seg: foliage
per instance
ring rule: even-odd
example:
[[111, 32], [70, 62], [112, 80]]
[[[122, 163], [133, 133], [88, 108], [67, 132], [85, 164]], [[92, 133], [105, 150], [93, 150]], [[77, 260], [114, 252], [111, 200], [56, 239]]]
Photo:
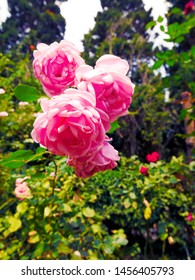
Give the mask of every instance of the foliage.
[[[163, 25], [163, 18], [161, 24], [161, 30], [169, 37], [165, 40], [174, 44], [172, 50], [166, 49], [160, 51], [156, 53], [156, 58], [155, 62], [152, 67], [154, 70], [159, 69], [163, 64], [168, 73], [166, 77], [163, 80], [162, 86], [168, 89], [170, 97], [169, 103], [171, 104], [172, 109], [176, 118], [180, 122], [180, 126], [183, 127], [183, 131], [181, 130], [180, 135], [186, 133], [186, 136], [183, 136], [183, 140], [187, 137], [194, 137], [194, 129], [189, 133], [185, 123], [186, 121], [187, 127], [191, 122], [191, 126], [194, 127], [194, 107], [195, 85], [193, 80], [194, 74], [195, 49], [193, 38], [193, 33], [195, 29], [194, 16], [193, 14], [183, 16], [183, 11], [176, 7], [175, 7], [169, 11], [169, 18], [171, 23], [169, 23], [166, 29]], [[187, 145], [188, 156], [194, 157], [194, 152], [193, 150], [195, 143], [193, 140], [193, 146], [189, 148]], [[176, 17], [180, 19], [180, 22], [172, 22], [172, 19]], [[186, 98], [185, 96], [187, 92], [190, 97]]]
[[0, 52], [7, 52], [11, 50], [15, 52], [19, 46], [20, 52], [25, 53], [31, 48], [39, 42], [50, 43], [55, 40], [59, 40], [63, 38], [65, 29], [65, 22], [64, 18], [60, 15], [60, 8], [55, 4], [55, 0], [49, 0], [45, 1], [41, 0], [33, 0], [29, 1], [23, 0], [8, 0], [9, 11], [11, 15], [2, 26], [0, 31], [1, 41]]
[[[0, 228], [2, 237], [0, 255], [0, 259], [143, 259], [183, 259], [195, 257], [192, 245], [194, 241], [193, 232], [195, 228], [194, 220], [187, 221], [188, 213], [194, 212], [192, 192], [195, 186], [192, 178], [194, 171], [190, 170], [190, 166], [183, 163], [182, 157], [178, 158], [173, 157], [169, 163], [162, 161], [155, 163], [145, 164], [149, 170], [149, 176], [142, 175], [139, 171], [142, 164], [135, 156], [128, 159], [122, 157], [118, 168], [113, 171], [107, 171], [96, 175], [88, 179], [80, 179], [75, 176], [72, 169], [66, 165], [65, 157], [58, 157], [54, 162], [51, 155], [47, 155], [49, 163], [45, 165], [39, 155], [38, 164], [31, 166], [27, 164], [11, 172], [6, 167], [6, 161], [2, 162], [2, 172], [4, 181], [4, 187], [1, 191], [1, 224]], [[30, 176], [27, 181], [32, 193], [32, 198], [20, 200], [13, 196], [15, 178]], [[11, 175], [5, 180], [5, 174]]]

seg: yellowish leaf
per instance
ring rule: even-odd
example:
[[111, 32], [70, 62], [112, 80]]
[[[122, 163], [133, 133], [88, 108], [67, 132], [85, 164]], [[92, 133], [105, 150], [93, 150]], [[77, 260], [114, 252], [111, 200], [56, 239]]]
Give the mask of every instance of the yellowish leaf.
[[144, 211], [144, 217], [146, 220], [150, 219], [152, 212], [151, 208], [149, 207], [151, 206], [147, 206]]

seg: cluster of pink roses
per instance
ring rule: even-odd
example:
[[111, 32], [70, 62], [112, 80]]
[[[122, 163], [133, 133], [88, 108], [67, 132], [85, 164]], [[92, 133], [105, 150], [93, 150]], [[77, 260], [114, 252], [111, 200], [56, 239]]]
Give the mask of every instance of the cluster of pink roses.
[[54, 154], [62, 156], [68, 156], [67, 164], [75, 168], [75, 173], [80, 177], [87, 177], [92, 176], [96, 172], [114, 168], [117, 164], [116, 162], [119, 158], [118, 153], [109, 142], [110, 140], [106, 134], [110, 129], [110, 124], [119, 117], [126, 114], [131, 103], [134, 90], [134, 85], [126, 75], [129, 69], [128, 63], [124, 60], [114, 55], [104, 55], [98, 59], [94, 69], [85, 63], [76, 47], [71, 43], [63, 39], [60, 43], [55, 42], [50, 45], [42, 44], [38, 44], [37, 48], [34, 52], [34, 57], [33, 66], [35, 75], [40, 81], [44, 91], [51, 99], [41, 99], [41, 105], [43, 113], [39, 114], [34, 123], [34, 128], [32, 132], [33, 139]]

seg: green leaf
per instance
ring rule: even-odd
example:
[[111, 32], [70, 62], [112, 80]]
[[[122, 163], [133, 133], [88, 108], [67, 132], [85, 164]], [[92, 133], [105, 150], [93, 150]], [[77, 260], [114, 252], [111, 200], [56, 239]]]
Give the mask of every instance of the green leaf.
[[26, 163], [32, 161], [34, 161], [40, 159], [45, 152], [47, 150], [44, 148], [40, 147], [36, 149], [36, 153], [30, 157], [28, 159]]
[[179, 43], [178, 44], [180, 43], [185, 39], [184, 36], [180, 36], [175, 39], [175, 43]]
[[10, 157], [3, 159], [0, 163], [1, 164], [6, 167], [11, 168], [17, 168], [23, 166], [32, 155], [34, 153], [30, 150], [21, 150], [11, 153]]
[[163, 65], [163, 60], [159, 60], [155, 61], [155, 62], [152, 67], [153, 70], [155, 70], [159, 68]]
[[28, 203], [24, 201], [23, 201], [19, 204], [18, 204], [16, 208], [17, 212], [22, 214], [26, 212], [28, 208]]
[[131, 192], [129, 195], [131, 199], [136, 199], [136, 197], [135, 193]]
[[127, 245], [128, 241], [125, 237], [121, 236], [117, 238], [113, 241], [114, 246], [115, 245], [119, 245], [123, 246]]
[[35, 154], [30, 150], [19, 150], [15, 152], [11, 153], [9, 157], [4, 159], [0, 161], [0, 165], [1, 164], [4, 166], [12, 169], [13, 168], [17, 168], [22, 166], [27, 163], [31, 161], [37, 160], [45, 153], [46, 149], [40, 147], [38, 148], [37, 149]]
[[84, 208], [83, 211], [83, 215], [86, 217], [91, 218], [95, 216], [95, 212], [92, 208], [88, 207], [86, 208]]
[[149, 21], [151, 22], [147, 23], [145, 29], [146, 27], [146, 31], [147, 30], [155, 26], [156, 25], [156, 21]]
[[121, 126], [119, 124], [117, 119], [116, 122], [115, 120], [112, 124], [111, 122], [111, 128], [108, 133], [112, 133]]
[[35, 101], [41, 97], [40, 93], [38, 92], [36, 88], [32, 87], [33, 86], [24, 85], [20, 84], [22, 85], [18, 85], [14, 90], [14, 93], [17, 98], [21, 101], [30, 102]]
[[192, 46], [191, 50], [190, 48], [190, 52], [194, 58], [195, 56], [195, 46]]
[[162, 16], [159, 16], [157, 20], [160, 24], [164, 19]]
[[160, 25], [160, 29], [163, 33], [165, 30], [165, 29], [163, 25]]
[[115, 248], [112, 244], [106, 244], [104, 248], [104, 252], [107, 254], [112, 254], [114, 252]]
[[8, 217], [8, 223], [10, 224], [9, 231], [11, 233], [12, 233], [18, 230], [22, 225], [22, 224], [21, 220], [15, 217]]
[[35, 235], [31, 236], [30, 236], [28, 240], [28, 243], [33, 244], [34, 244], [40, 241], [40, 238], [38, 234]]
[[182, 11], [180, 11], [182, 10], [176, 7], [175, 7], [171, 10], [171, 14], [181, 14]]
[[49, 206], [46, 206], [44, 209], [44, 217], [48, 217], [50, 214], [52, 210]]
[[67, 213], [72, 212], [72, 208], [67, 204], [64, 203], [63, 205], [63, 209], [65, 213]]
[[190, 171], [195, 171], [195, 161], [191, 161], [189, 165]]
[[129, 202], [129, 198], [126, 198], [123, 204], [126, 210], [127, 209], [131, 206], [130, 200]]

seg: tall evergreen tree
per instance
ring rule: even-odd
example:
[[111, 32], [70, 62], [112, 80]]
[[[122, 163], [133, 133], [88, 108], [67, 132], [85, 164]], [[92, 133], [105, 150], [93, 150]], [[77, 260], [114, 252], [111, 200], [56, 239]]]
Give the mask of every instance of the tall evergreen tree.
[[105, 53], [111, 53], [119, 56], [129, 61], [131, 76], [134, 82], [141, 84], [146, 82], [148, 74], [145, 67], [151, 61], [152, 53], [152, 43], [148, 41], [150, 35], [146, 32], [145, 27], [148, 22], [152, 20], [151, 11], [146, 12], [142, 0], [132, 1], [134, 0], [125, 0], [121, 1], [117, 0], [101, 0], [103, 11], [98, 13], [96, 19], [96, 24], [93, 30], [91, 30], [89, 34], [85, 35], [84, 40], [84, 57], [88, 63], [93, 64], [98, 57]]
[[145, 11], [142, 0], [132, 1], [134, 0], [101, 0], [103, 11], [97, 14], [95, 27], [84, 37], [84, 57], [89, 64], [94, 64], [97, 59], [102, 55], [106, 53], [110, 53], [121, 57], [129, 62], [130, 70], [129, 75], [136, 86], [136, 90], [133, 97], [133, 102], [130, 110], [130, 114], [120, 119], [120, 127], [115, 133], [111, 135], [113, 139], [115, 147], [127, 156], [137, 154], [145, 159], [146, 154], [154, 149], [163, 150], [164, 132], [164, 127], [169, 128], [171, 122], [168, 117], [169, 113], [165, 108], [164, 97], [164, 93], [160, 84], [160, 76], [155, 76], [152, 70], [148, 67], [154, 55], [153, 43], [148, 41], [150, 36], [146, 30], [146, 24], [152, 20], [151, 14], [151, 10]]
[[[29, 46], [36, 45], [38, 42], [51, 43], [56, 40], [59, 40], [63, 38], [65, 30], [65, 22], [64, 18], [60, 15], [60, 8], [55, 4], [55, 0], [8, 0], [8, 5], [9, 11], [11, 16], [2, 24], [0, 31], [1, 44], [0, 45], [0, 52], [9, 52], [10, 50], [14, 50], [20, 46], [20, 51], [25, 53], [29, 48]], [[63, 1], [68, 1], [66, 0], [60, 0]]]
[[[181, 128], [186, 135], [186, 150], [188, 157], [188, 161], [192, 160], [193, 156], [195, 159], [195, 123], [194, 116], [195, 108], [194, 104], [195, 92], [195, 81], [194, 83], [195, 71], [194, 67], [195, 61], [195, 56], [194, 52], [195, 48], [195, 1], [191, 0], [168, 0], [172, 5], [168, 13], [168, 23], [170, 26], [172, 31], [178, 34], [178, 28], [181, 32], [181, 30], [188, 31], [182, 36], [176, 37], [176, 43], [172, 51], [174, 52], [176, 58], [177, 58], [174, 64], [167, 67], [167, 71], [169, 75], [170, 82], [169, 87], [171, 96], [173, 100], [178, 99], [181, 104], [179, 107], [177, 101], [175, 107], [175, 112], [177, 112], [179, 118], [183, 120], [180, 124]], [[178, 13], [172, 13], [172, 8], [178, 8], [182, 11], [178, 11]]]

